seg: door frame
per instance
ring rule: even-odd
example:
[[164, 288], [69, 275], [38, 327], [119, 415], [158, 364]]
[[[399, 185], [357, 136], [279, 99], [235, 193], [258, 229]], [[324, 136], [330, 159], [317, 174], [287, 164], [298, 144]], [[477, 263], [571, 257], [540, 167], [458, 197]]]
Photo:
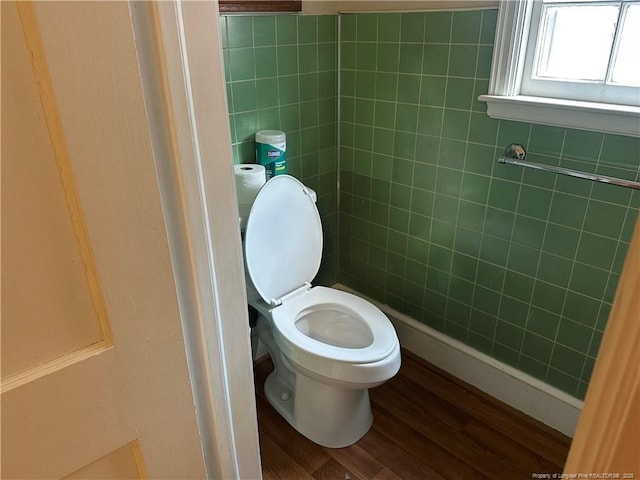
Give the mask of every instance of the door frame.
[[640, 219], [637, 219], [632, 239], [627, 254], [611, 311], [606, 327], [575, 434], [564, 470], [566, 474], [587, 473], [605, 473], [618, 474], [620, 478], [637, 478], [640, 473], [640, 460], [637, 455], [640, 444], [640, 349], [640, 323], [637, 318], [640, 307]]
[[211, 478], [261, 479], [261, 470], [246, 294], [235, 187], [217, 2], [129, 2], [130, 8], [160, 191], [169, 240], [191, 380], [207, 474]]
[[[208, 478], [262, 479], [261, 471], [243, 266], [233, 172], [217, 2], [174, 2], [130, 2], [148, 117], [176, 281], [191, 379]], [[588, 465], [594, 471], [613, 466], [600, 457], [611, 459], [611, 449], [597, 443], [601, 455], [595, 455], [585, 438], [607, 437], [602, 431], [585, 434], [592, 426], [587, 406], [597, 411], [602, 400], [596, 398], [604, 379], [607, 361], [599, 358], [565, 471], [570, 472]], [[599, 357], [608, 355], [637, 337], [637, 321], [631, 335], [620, 335], [616, 346], [605, 338]], [[637, 391], [637, 375], [622, 376], [622, 384], [631, 383]], [[638, 225], [630, 250], [637, 253], [640, 230]], [[623, 361], [622, 366], [638, 368], [632, 354]], [[629, 395], [623, 395], [614, 404], [622, 402], [628, 407]], [[606, 390], [622, 392], [627, 390], [618, 384]], [[637, 286], [631, 288], [633, 301], [637, 302]], [[612, 325], [608, 325], [606, 337], [614, 337]], [[588, 451], [588, 457], [600, 461], [587, 463], [584, 454]], [[613, 422], [614, 430], [620, 430], [621, 422]], [[621, 323], [613, 314], [610, 323]]]

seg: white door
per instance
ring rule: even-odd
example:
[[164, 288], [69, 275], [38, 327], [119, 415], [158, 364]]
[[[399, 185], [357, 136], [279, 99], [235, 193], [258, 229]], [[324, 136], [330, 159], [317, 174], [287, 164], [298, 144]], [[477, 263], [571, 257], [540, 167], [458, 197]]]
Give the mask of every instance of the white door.
[[1, 3], [2, 67], [2, 180], [2, 312], [1, 478], [205, 478], [205, 469], [185, 355], [175, 286], [147, 126], [128, 6], [126, 2]]

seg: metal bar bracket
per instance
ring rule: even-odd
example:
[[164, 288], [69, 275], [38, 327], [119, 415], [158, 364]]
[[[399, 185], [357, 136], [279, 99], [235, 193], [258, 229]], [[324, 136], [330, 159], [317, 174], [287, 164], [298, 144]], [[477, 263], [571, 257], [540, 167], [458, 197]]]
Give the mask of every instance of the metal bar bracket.
[[610, 184], [640, 190], [640, 182], [613, 177], [570, 169], [562, 167], [530, 162], [525, 160], [526, 152], [522, 145], [516, 144], [510, 144], [505, 151], [505, 155], [498, 158], [498, 163], [515, 165], [575, 177], [597, 182]]

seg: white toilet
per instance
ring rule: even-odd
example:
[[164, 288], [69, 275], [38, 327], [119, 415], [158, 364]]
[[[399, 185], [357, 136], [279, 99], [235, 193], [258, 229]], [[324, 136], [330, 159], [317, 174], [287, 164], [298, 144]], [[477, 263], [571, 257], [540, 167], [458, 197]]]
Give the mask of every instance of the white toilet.
[[309, 284], [319, 270], [322, 251], [322, 229], [319, 214], [309, 190], [298, 180], [288, 175], [281, 175], [273, 178], [262, 187], [253, 203], [245, 231], [244, 244], [249, 303], [260, 313], [256, 327], [274, 362], [275, 368], [265, 382], [265, 393], [270, 403], [294, 428], [311, 440], [326, 447], [339, 448], [353, 444], [368, 431], [373, 421], [367, 390], [384, 382], [396, 374], [400, 366], [400, 346], [392, 323], [378, 308], [360, 297], [331, 288], [313, 287]]

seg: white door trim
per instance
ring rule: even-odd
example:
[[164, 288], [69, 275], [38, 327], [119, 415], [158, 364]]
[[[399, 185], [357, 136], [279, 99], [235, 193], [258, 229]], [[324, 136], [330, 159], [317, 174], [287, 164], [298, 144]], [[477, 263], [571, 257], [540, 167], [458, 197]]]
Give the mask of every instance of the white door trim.
[[235, 190], [218, 17], [217, 2], [130, 2], [149, 125], [153, 135], [153, 147], [179, 300], [189, 367], [208, 478], [260, 479], [261, 472], [247, 307]]

